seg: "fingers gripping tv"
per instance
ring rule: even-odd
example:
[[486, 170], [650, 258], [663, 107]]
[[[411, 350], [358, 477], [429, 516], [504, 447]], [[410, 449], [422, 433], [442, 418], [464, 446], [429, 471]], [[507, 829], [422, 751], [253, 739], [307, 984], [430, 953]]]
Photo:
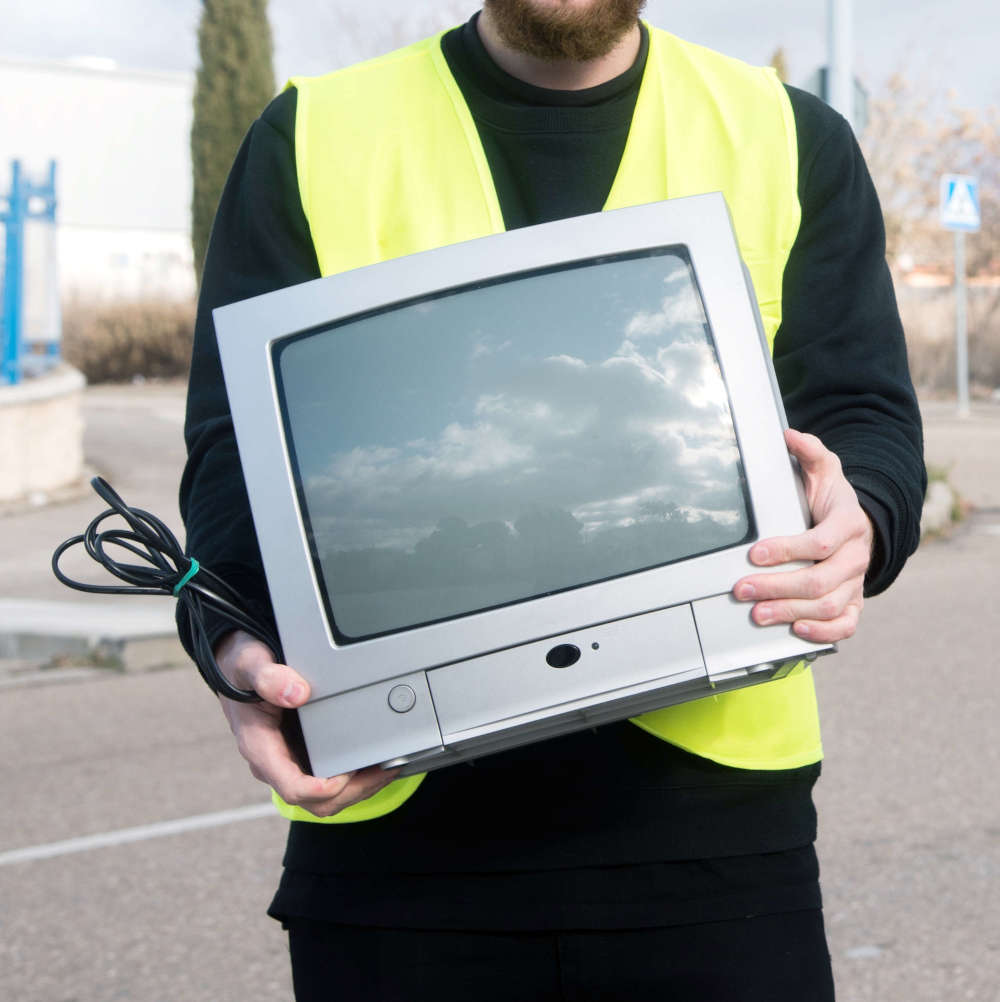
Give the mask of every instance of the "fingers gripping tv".
[[712, 194], [580, 217], [492, 236], [336, 275], [215, 310], [216, 330], [241, 458], [286, 661], [310, 681], [312, 701], [299, 711], [313, 773], [331, 775], [377, 763], [414, 772], [777, 677], [832, 647], [804, 642], [783, 625], [757, 627], [729, 591], [750, 568], [748, 549], [758, 538], [802, 532], [810, 523], [800, 483], [783, 441], [784, 414], [754, 297], [722, 195]]

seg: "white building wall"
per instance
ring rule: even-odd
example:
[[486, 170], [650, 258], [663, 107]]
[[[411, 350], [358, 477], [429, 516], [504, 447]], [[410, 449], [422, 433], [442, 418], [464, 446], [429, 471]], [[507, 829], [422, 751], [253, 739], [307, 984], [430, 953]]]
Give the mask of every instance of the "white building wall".
[[[190, 248], [191, 175], [189, 145], [194, 80], [187, 74], [123, 70], [104, 65], [0, 59], [0, 194], [9, 190], [11, 160], [18, 158], [32, 177], [44, 178], [50, 158], [57, 160], [58, 283], [62, 298], [189, 298], [196, 288]], [[41, 297], [38, 254], [29, 253], [27, 300]]]

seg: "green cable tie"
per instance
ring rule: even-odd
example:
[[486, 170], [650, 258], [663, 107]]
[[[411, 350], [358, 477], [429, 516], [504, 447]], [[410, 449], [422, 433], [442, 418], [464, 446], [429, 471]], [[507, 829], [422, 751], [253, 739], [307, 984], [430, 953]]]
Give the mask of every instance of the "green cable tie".
[[173, 587], [173, 595], [177, 596], [187, 583], [197, 574], [200, 569], [200, 564], [196, 559], [191, 558], [188, 570], [178, 583]]

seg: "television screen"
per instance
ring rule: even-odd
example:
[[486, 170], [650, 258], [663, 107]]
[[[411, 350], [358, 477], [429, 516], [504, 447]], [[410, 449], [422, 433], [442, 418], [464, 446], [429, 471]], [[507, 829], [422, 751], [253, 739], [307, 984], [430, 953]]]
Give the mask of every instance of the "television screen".
[[378, 310], [279, 342], [274, 348], [278, 391], [296, 486], [326, 611], [338, 642], [346, 643], [561, 591], [738, 544], [752, 537], [752, 519], [729, 400], [691, 264], [683, 248], [673, 247], [514, 275]]

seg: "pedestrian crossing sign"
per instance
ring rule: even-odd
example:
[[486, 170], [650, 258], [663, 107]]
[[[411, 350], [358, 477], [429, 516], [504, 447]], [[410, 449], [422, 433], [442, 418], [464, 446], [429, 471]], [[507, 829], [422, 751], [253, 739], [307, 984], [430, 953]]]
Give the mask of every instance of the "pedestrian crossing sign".
[[974, 231], [980, 230], [980, 208], [977, 178], [965, 175], [949, 174], [941, 176], [940, 189], [940, 219], [942, 227], [953, 230]]

